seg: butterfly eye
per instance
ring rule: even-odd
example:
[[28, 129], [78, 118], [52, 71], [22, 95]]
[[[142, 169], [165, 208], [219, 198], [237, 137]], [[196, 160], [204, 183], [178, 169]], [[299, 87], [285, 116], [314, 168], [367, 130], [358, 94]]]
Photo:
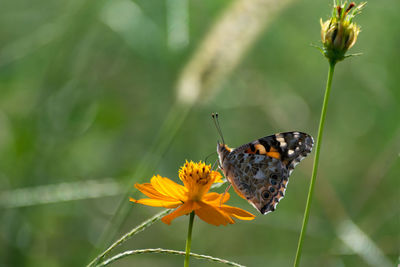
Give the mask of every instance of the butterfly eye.
[[270, 195], [268, 191], [264, 191], [262, 194], [262, 195], [264, 199], [268, 199]]

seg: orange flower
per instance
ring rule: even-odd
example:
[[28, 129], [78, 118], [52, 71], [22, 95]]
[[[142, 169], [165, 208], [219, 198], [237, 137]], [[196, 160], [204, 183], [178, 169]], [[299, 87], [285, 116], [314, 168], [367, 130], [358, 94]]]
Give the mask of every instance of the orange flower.
[[190, 214], [193, 210], [198, 217], [206, 222], [217, 226], [231, 224], [235, 222], [233, 218], [244, 220], [252, 220], [255, 216], [248, 212], [239, 208], [222, 204], [229, 200], [230, 195], [226, 192], [225, 196], [214, 192], [208, 193], [212, 184], [218, 182], [222, 182], [220, 172], [210, 170], [212, 166], [201, 163], [187, 162], [183, 165], [179, 171], [179, 177], [184, 184], [183, 186], [159, 175], [153, 176], [150, 183], [138, 184], [134, 186], [149, 198], [136, 200], [130, 197], [130, 201], [150, 206], [161, 207], [172, 209], [177, 208], [176, 210], [162, 218], [163, 223], [170, 224], [172, 220], [180, 216]]

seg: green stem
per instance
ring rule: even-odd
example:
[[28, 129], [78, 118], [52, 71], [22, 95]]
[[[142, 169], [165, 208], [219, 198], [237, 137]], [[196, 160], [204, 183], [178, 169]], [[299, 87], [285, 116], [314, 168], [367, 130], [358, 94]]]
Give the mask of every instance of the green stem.
[[190, 251], [191, 247], [191, 243], [192, 231], [194, 219], [195, 214], [193, 210], [190, 214], [190, 218], [189, 222], [188, 233], [186, 243], [186, 252], [185, 256], [184, 267], [188, 267], [189, 265]]
[[164, 216], [172, 211], [171, 209], [167, 209], [160, 212], [154, 216], [150, 218], [134, 228], [129, 232], [124, 235], [119, 239], [115, 242], [103, 252], [100, 254], [87, 265], [87, 267], [90, 267], [94, 266], [103, 258], [110, 252], [115, 248], [129, 239], [136, 234], [144, 230], [153, 224], [158, 221]]
[[331, 87], [333, 74], [334, 74], [335, 62], [330, 62], [328, 75], [323, 103], [320, 119], [318, 134], [315, 152], [315, 156], [314, 161], [312, 174], [307, 200], [306, 206], [303, 219], [303, 222], [299, 239], [298, 244], [294, 266], [298, 267], [300, 263], [303, 242], [307, 227], [309, 217], [311, 202], [312, 202], [314, 187], [318, 169], [319, 158], [322, 139], [324, 127], [324, 124], [326, 116], [327, 107], [329, 99]]
[[[150, 249], [142, 249], [130, 251], [125, 251], [114, 256], [96, 265], [97, 267], [101, 267], [109, 265], [114, 262], [126, 257], [133, 255], [137, 255], [151, 253], [156, 253], [174, 255], [180, 255], [185, 256], [187, 252], [183, 251], [179, 251], [167, 249], [157, 248], [153, 249], [149, 248]], [[241, 267], [246, 267], [240, 264], [223, 259], [218, 258], [206, 255], [197, 254], [192, 252], [191, 251], [190, 256], [195, 258], [223, 264], [230, 266]]]

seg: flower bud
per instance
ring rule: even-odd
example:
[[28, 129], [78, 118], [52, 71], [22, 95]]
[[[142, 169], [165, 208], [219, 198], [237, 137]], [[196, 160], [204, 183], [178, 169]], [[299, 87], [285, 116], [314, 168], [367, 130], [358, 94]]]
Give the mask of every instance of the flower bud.
[[332, 17], [328, 20], [324, 22], [320, 19], [321, 29], [321, 38], [323, 46], [323, 54], [333, 63], [343, 60], [348, 49], [350, 49], [355, 43], [360, 30], [359, 26], [352, 22], [353, 18], [359, 13], [366, 3], [362, 3], [357, 6], [352, 2], [348, 5], [347, 9], [345, 9], [346, 2], [343, 4], [335, 4]]

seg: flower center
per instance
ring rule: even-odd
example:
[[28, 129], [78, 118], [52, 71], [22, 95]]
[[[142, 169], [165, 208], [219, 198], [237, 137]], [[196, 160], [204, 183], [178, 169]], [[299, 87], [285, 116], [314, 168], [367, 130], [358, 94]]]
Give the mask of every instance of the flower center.
[[201, 163], [186, 162], [184, 166], [180, 169], [179, 173], [179, 177], [183, 182], [186, 188], [188, 189], [187, 194], [188, 200], [197, 201], [201, 201], [202, 197], [207, 193], [211, 186], [215, 181], [219, 173], [211, 171], [211, 166], [200, 162]]

